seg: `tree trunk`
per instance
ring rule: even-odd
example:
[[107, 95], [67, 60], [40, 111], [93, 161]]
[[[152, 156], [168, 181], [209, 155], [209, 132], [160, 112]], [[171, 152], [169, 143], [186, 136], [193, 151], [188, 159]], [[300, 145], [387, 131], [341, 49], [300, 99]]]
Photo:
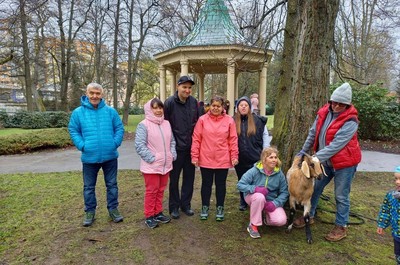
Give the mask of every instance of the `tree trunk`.
[[25, 10], [25, 0], [20, 0], [20, 23], [22, 39], [23, 51], [24, 71], [24, 75], [25, 87], [26, 91], [25, 95], [27, 103], [27, 110], [29, 111], [33, 111], [34, 109], [32, 94], [32, 82], [30, 70], [30, 64], [29, 66], [30, 60], [29, 55], [30, 53], [28, 44], [27, 29], [27, 20]]
[[300, 151], [308, 132], [315, 118], [316, 112], [328, 99], [329, 85], [329, 65], [330, 53], [333, 46], [333, 33], [340, 0], [319, 1], [321, 0], [303, 1], [288, 0], [288, 11], [284, 41], [283, 59], [281, 69], [281, 74], [278, 87], [272, 144], [277, 146], [283, 163], [282, 170], [287, 171], [295, 154]]
[[117, 71], [118, 57], [118, 41], [119, 27], [120, 7], [120, 0], [117, 1], [117, 2], [115, 18], [114, 41], [113, 62], [112, 74], [113, 84], [113, 105], [116, 110], [118, 107], [118, 86], [117, 81], [118, 75]]

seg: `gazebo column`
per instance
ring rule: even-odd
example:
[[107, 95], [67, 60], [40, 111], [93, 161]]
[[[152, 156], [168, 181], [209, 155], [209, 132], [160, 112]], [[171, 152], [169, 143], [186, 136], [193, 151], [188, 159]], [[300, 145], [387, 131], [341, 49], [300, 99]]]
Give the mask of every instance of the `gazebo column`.
[[198, 86], [197, 84], [198, 90], [198, 99], [199, 101], [203, 101], [204, 103], [204, 86], [205, 74], [203, 73], [199, 73], [198, 75], [197, 73], [198, 79]]
[[[232, 59], [227, 59], [227, 99], [230, 101], [231, 105], [234, 104], [235, 95], [235, 60], [231, 58]], [[233, 115], [233, 107], [231, 107], [228, 114], [231, 116]]]
[[184, 60], [180, 60], [181, 68], [181, 76], [185, 76], [188, 75], [189, 71], [189, 61], [186, 59], [182, 59]]
[[164, 66], [160, 66], [159, 68], [160, 78], [160, 100], [164, 102], [166, 98], [166, 68]]
[[266, 96], [267, 78], [267, 71], [268, 63], [264, 63], [261, 71], [259, 77], [259, 106], [260, 114], [261, 116], [265, 116], [266, 111], [265, 110], [266, 100]]
[[[234, 90], [235, 88], [234, 93], [234, 99], [238, 99], [239, 95], [238, 92], [239, 94], [239, 84], [238, 80], [239, 76], [239, 72], [236, 72], [235, 75], [235, 85]], [[234, 103], [236, 102], [231, 102], [231, 105], [234, 109]]]
[[176, 77], [177, 73], [174, 71], [167, 71], [169, 79], [170, 93], [170, 95], [173, 95], [175, 93], [176, 89], [176, 84], [177, 82]]

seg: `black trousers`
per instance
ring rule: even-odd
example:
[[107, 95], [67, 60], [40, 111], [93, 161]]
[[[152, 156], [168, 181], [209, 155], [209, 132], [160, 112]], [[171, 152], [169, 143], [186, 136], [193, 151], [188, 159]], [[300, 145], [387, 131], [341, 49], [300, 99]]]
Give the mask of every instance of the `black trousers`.
[[[235, 170], [237, 175], [238, 181], [240, 180], [244, 173], [245, 173], [250, 169], [254, 166], [253, 165], [243, 164], [240, 163], [235, 166]], [[245, 202], [243, 192], [240, 192], [240, 205], [245, 206], [248, 204]]]
[[[193, 194], [194, 183], [195, 173], [195, 168], [191, 161], [190, 150], [186, 152], [177, 151], [177, 159], [173, 163], [173, 168], [170, 173], [169, 196], [169, 212], [171, 213], [174, 209], [178, 209], [180, 208], [184, 210], [191, 208], [191, 201]], [[183, 172], [181, 191], [180, 193], [179, 189], [179, 183], [181, 172]]]
[[225, 197], [226, 193], [226, 182], [228, 173], [228, 169], [214, 169], [204, 168], [200, 167], [202, 179], [201, 192], [202, 206], [210, 206], [210, 201], [212, 190], [212, 186], [215, 178], [216, 194], [216, 206], [224, 206]]

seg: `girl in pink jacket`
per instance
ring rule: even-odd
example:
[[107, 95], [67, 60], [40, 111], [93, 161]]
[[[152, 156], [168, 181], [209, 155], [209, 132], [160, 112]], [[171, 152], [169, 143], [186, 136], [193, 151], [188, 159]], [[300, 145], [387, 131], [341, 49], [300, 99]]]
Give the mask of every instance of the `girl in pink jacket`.
[[223, 98], [216, 96], [211, 99], [210, 105], [210, 109], [205, 115], [201, 116], [196, 124], [192, 138], [191, 157], [192, 163], [200, 168], [202, 179], [201, 189], [202, 207], [200, 216], [201, 220], [207, 220], [208, 216], [212, 186], [215, 178], [216, 192], [216, 221], [224, 221], [224, 204], [226, 192], [226, 181], [229, 168], [234, 167], [238, 162], [238, 140], [235, 123], [232, 117], [226, 114], [224, 110], [224, 102]]
[[172, 168], [172, 163], [176, 158], [175, 141], [172, 132], [170, 124], [167, 120], [164, 120], [164, 105], [157, 97], [144, 104], [145, 119], [139, 123], [136, 130], [135, 143], [135, 147], [137, 154], [141, 157], [140, 170], [144, 176], [145, 186], [144, 209], [144, 214], [146, 218], [145, 223], [149, 228], [154, 228], [158, 226], [158, 223], [166, 223], [170, 222], [170, 217], [164, 216], [162, 203], [165, 189], [168, 183], [169, 173]]

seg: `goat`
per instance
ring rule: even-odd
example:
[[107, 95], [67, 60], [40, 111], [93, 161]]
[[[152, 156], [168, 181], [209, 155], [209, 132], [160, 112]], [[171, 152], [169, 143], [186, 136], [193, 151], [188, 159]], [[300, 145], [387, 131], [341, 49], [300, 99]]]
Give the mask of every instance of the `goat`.
[[294, 217], [296, 210], [296, 204], [300, 204], [304, 206], [303, 216], [305, 223], [305, 230], [307, 241], [310, 245], [312, 242], [312, 238], [310, 226], [310, 217], [309, 215], [311, 207], [311, 198], [313, 193], [315, 178], [320, 179], [324, 174], [326, 177], [323, 166], [311, 156], [307, 154], [304, 154], [295, 156], [294, 160], [286, 175], [290, 197], [289, 199], [290, 211], [286, 232], [290, 233], [293, 226]]

